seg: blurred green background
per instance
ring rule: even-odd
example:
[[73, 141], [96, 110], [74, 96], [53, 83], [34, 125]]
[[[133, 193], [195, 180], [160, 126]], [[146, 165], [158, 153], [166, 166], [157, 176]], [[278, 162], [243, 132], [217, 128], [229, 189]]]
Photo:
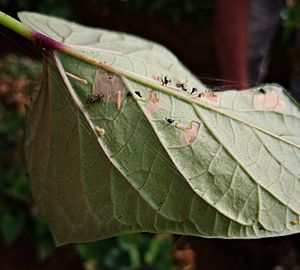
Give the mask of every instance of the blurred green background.
[[[30, 94], [41, 81], [41, 63], [34, 47], [7, 30], [0, 27], [1, 34], [0, 56], [0, 269], [84, 269], [88, 270], [105, 269], [208, 269], [230, 269], [269, 269], [289, 257], [289, 263], [284, 262], [280, 265], [289, 265], [285, 269], [299, 270], [299, 238], [286, 238], [279, 240], [265, 240], [249, 243], [244, 241], [202, 240], [191, 238], [179, 239], [171, 235], [158, 235], [146, 234], [126, 235], [93, 243], [69, 245], [55, 248], [52, 238], [44, 221], [39, 215], [31, 196], [22, 159], [22, 145], [26, 106], [30, 103]], [[144, 36], [164, 44], [177, 54], [188, 67], [197, 74], [203, 73], [218, 77], [216, 61], [212, 52], [210, 29], [212, 16], [214, 9], [214, 0], [144, 0], [114, 1], [86, 0], [83, 6], [81, 1], [61, 0], [0, 0], [0, 10], [15, 17], [18, 10], [27, 10], [50, 14], [92, 25], [100, 25], [105, 28], [124, 31], [129, 28], [132, 33]], [[286, 52], [293, 41], [294, 33], [299, 26], [300, 18], [299, 4], [292, 9], [283, 10], [283, 21], [279, 37], [280, 49], [285, 48]], [[288, 80], [288, 74], [275, 72], [269, 74], [270, 81], [274, 79], [284, 85]], [[287, 249], [286, 253], [272, 246], [281, 244]], [[141, 22], [152, 25], [150, 31], [140, 26]], [[185, 251], [177, 253], [183, 246]], [[199, 58], [194, 56], [199, 51]]]

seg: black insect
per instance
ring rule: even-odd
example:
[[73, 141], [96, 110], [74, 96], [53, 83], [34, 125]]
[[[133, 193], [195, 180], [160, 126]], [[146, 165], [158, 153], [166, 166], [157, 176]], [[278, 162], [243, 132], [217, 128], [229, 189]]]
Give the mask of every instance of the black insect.
[[197, 90], [197, 88], [193, 87], [191, 93], [192, 94], [196, 92]]
[[177, 82], [176, 87], [180, 88], [184, 91], [187, 91], [187, 87], [186, 89], [187, 85], [183, 83], [178, 83]]
[[100, 94], [94, 95], [96, 94], [90, 94], [92, 95], [88, 95], [86, 100], [85, 103], [88, 104], [92, 104], [98, 102], [102, 102], [104, 97], [104, 95], [98, 95]]
[[135, 94], [141, 98], [142, 98], [142, 96], [140, 92], [139, 91], [135, 91]]
[[126, 96], [129, 98], [133, 95], [132, 94], [131, 92], [127, 92]]
[[171, 124], [175, 121], [174, 120], [169, 118], [165, 118], [166, 121], [170, 124]]
[[259, 88], [261, 89], [258, 89], [258, 92], [262, 94], [266, 94], [266, 90], [263, 89], [263, 88]]
[[200, 98], [202, 97], [202, 93], [200, 92], [198, 95], [199, 99]]
[[171, 80], [168, 76], [164, 75], [165, 76], [161, 76], [162, 85], [165, 86], [166, 86], [171, 83]]

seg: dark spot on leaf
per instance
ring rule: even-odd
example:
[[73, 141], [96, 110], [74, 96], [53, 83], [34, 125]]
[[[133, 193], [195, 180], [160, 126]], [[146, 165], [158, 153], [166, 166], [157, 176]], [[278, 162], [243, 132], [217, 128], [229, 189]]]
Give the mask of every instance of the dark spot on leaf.
[[170, 124], [171, 124], [175, 121], [174, 120], [169, 118], [165, 118], [166, 121]]
[[135, 91], [135, 94], [141, 98], [142, 98], [142, 96], [140, 92], [139, 91]]
[[88, 104], [92, 104], [98, 102], [102, 102], [104, 97], [104, 95], [102, 95], [96, 94], [98, 95], [90, 94], [92, 95], [88, 95], [86, 100], [85, 103]]
[[178, 83], [177, 82], [176, 87], [180, 88], [184, 91], [187, 91], [187, 87], [186, 89], [187, 85], [183, 83]]
[[165, 76], [161, 76], [162, 85], [165, 86], [167, 86], [170, 82], [171, 84], [171, 80], [168, 76], [164, 75]]
[[191, 93], [192, 94], [196, 92], [197, 90], [197, 88], [193, 87]]
[[259, 88], [261, 89], [258, 89], [258, 92], [262, 94], [266, 94], [266, 92], [263, 88]]

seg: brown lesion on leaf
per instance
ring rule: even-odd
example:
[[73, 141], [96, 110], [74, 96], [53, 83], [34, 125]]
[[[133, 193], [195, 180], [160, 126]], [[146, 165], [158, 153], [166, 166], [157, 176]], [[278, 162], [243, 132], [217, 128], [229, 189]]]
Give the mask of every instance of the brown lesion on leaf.
[[181, 130], [180, 135], [180, 142], [184, 145], [188, 144], [192, 144], [196, 139], [198, 135], [198, 133], [200, 129], [200, 123], [195, 121], [193, 121], [187, 126], [186, 126], [180, 123], [176, 123], [175, 127], [176, 127]]
[[275, 90], [271, 90], [271, 91], [264, 93], [259, 93], [255, 94], [253, 102], [254, 109], [257, 110], [277, 110], [282, 111], [285, 109], [286, 105], [286, 104], [283, 100], [279, 98], [278, 94]]
[[197, 96], [200, 97], [202, 99], [206, 100], [208, 102], [213, 105], [219, 105], [222, 95], [222, 92], [208, 91], [204, 91], [202, 92]]
[[103, 70], [100, 69], [96, 71], [95, 79], [93, 85], [93, 94], [96, 95], [103, 96], [103, 101], [106, 102], [110, 102], [115, 103], [118, 110], [120, 110], [122, 103], [123, 100], [125, 99], [126, 93], [125, 94], [126, 87], [124, 83], [119, 75], [109, 73]]
[[163, 103], [161, 99], [159, 99], [157, 92], [153, 90], [152, 89], [149, 93], [149, 95], [146, 101], [145, 110], [147, 113], [152, 114], [157, 111], [158, 108], [162, 108], [163, 107]]

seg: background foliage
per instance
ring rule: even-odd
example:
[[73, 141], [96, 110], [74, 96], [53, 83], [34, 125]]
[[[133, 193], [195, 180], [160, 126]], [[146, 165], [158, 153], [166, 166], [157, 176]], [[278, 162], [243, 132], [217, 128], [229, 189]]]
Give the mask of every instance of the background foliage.
[[[94, 0], [92, 4], [99, 7], [109, 6], [113, 6], [114, 9], [122, 9], [126, 12], [133, 14], [141, 10], [151, 10], [149, 11], [157, 10], [162, 11], [168, 15], [173, 21], [178, 21], [185, 16], [190, 16], [196, 18], [207, 18], [210, 16], [214, 6], [214, 0], [187, 0], [183, 1], [179, 0], [116, 0]], [[46, 0], [42, 1], [30, 0], [0, 0], [0, 6], [1, 10], [15, 13], [18, 11], [34, 11], [51, 15], [51, 14], [60, 17], [76, 19], [72, 7], [73, 3], [79, 1], [63, 0]]]

